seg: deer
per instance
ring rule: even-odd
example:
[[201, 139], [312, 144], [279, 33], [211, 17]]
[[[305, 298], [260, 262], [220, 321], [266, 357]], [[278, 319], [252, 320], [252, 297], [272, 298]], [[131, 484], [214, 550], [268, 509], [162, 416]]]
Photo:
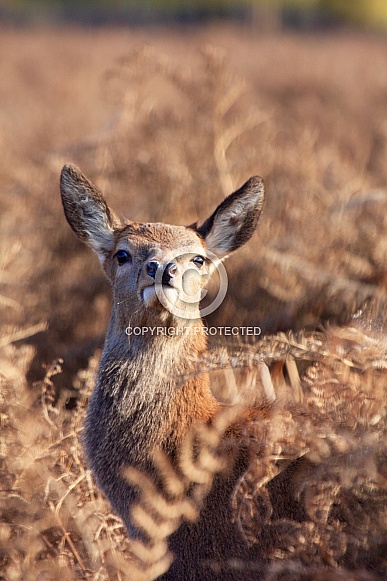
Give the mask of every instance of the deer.
[[[130, 518], [130, 507], [136, 497], [136, 491], [123, 476], [122, 468], [129, 465], [152, 472], [152, 455], [157, 448], [163, 450], [173, 464], [181, 444], [195, 423], [210, 424], [223, 405], [212, 394], [208, 373], [190, 374], [192, 361], [199, 360], [208, 352], [207, 340], [200, 312], [200, 300], [205, 287], [218, 264], [248, 241], [256, 229], [264, 205], [265, 191], [263, 179], [256, 175], [223, 200], [203, 223], [186, 226], [120, 220], [107, 204], [100, 190], [73, 165], [67, 164], [62, 169], [60, 181], [61, 198], [68, 223], [77, 236], [96, 253], [112, 288], [112, 309], [95, 383], [86, 414], [84, 436], [87, 461], [98, 486], [122, 520], [131, 539], [140, 535]], [[238, 477], [246, 467], [246, 455], [242, 451], [232, 472], [227, 478], [216, 479], [198, 522], [185, 524], [170, 540], [176, 559], [165, 579], [191, 580], [218, 579], [240, 579], [242, 574], [230, 571], [222, 574], [206, 571], [200, 563], [207, 559], [244, 559], [248, 551], [230, 520], [227, 500]], [[173, 331], [169, 333], [151, 333], [143, 330], [160, 328]], [[128, 333], [128, 328], [145, 331]], [[245, 571], [242, 579], [250, 578]]]

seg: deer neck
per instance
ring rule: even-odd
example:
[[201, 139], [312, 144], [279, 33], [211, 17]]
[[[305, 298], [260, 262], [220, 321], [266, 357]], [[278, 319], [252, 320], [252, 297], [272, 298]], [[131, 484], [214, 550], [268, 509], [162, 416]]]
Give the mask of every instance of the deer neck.
[[149, 331], [157, 327], [150, 327], [135, 335], [131, 326], [131, 334], [121, 332], [118, 336], [108, 334], [101, 360], [97, 384], [107, 396], [113, 398], [116, 408], [122, 418], [126, 418], [133, 434], [143, 440], [138, 442], [138, 447], [153, 447], [157, 445], [169, 451], [176, 449], [189, 431], [193, 423], [198, 421], [209, 422], [220, 407], [210, 390], [208, 373], [200, 369], [200, 364], [207, 351], [206, 338], [203, 331], [203, 322], [199, 319], [186, 326], [160, 326], [158, 331]]

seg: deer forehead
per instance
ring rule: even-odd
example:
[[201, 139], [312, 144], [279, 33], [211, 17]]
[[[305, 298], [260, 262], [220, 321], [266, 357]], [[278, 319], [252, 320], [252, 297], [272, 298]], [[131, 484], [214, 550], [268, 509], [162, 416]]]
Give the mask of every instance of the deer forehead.
[[162, 223], [130, 223], [116, 233], [116, 247], [127, 244], [141, 255], [146, 255], [149, 251], [154, 250], [164, 253], [165, 252], [175, 251], [183, 253], [205, 253], [205, 244], [203, 239], [190, 227], [170, 225]]

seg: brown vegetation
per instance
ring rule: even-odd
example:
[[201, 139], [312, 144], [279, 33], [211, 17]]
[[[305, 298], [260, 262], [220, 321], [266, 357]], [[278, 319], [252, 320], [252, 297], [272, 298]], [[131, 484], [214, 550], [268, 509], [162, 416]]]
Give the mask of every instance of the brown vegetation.
[[[261, 174], [266, 180], [267, 203], [258, 233], [227, 265], [230, 282], [227, 299], [207, 323], [213, 325], [260, 325], [265, 335], [257, 346], [230, 345], [230, 355], [215, 350], [208, 368], [255, 366], [263, 360], [272, 366], [273, 383], [279, 397], [268, 418], [244, 434], [256, 447], [255, 459], [231, 499], [236, 520], [256, 560], [247, 564], [229, 562], [229, 567], [240, 567], [242, 579], [253, 562], [265, 580], [383, 579], [386, 575], [383, 503], [386, 488], [384, 427], [385, 345], [384, 308], [387, 259], [387, 130], [386, 126], [387, 52], [384, 40], [361, 37], [252, 37], [244, 30], [210, 28], [196, 31], [1, 32], [0, 127], [1, 310], [0, 395], [1, 446], [0, 465], [0, 579], [140, 579], [139, 568], [122, 527], [96, 489], [84, 464], [79, 437], [110, 305], [109, 290], [96, 262], [67, 228], [60, 205], [57, 177], [64, 162], [75, 162], [108, 193], [111, 204], [133, 219], [186, 223], [205, 217], [207, 210], [251, 175]], [[185, 515], [190, 517], [205, 499], [205, 487], [221, 463], [209, 468], [210, 477], [198, 491]], [[196, 489], [188, 477], [174, 495], [181, 502]], [[362, 317], [350, 318], [370, 298], [382, 305], [377, 312], [362, 311]], [[151, 568], [167, 555], [164, 545], [148, 561]], [[289, 504], [281, 505], [282, 493], [285, 479]], [[157, 539], [163, 542], [179, 519]], [[297, 374], [288, 361], [290, 355], [298, 364]], [[215, 576], [220, 564], [207, 563]], [[221, 453], [215, 439], [212, 453]], [[147, 561], [139, 547], [133, 551]], [[131, 472], [131, 480], [144, 477]]]

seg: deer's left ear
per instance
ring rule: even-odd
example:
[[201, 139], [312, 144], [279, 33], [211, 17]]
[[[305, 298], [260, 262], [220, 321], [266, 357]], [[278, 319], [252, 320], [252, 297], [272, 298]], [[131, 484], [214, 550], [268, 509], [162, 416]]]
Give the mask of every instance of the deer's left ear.
[[114, 228], [117, 221], [113, 212], [109, 209], [103, 196], [96, 186], [86, 178], [76, 166], [68, 164], [63, 167], [61, 174], [60, 185], [62, 201], [66, 217], [72, 229], [78, 237], [95, 251], [103, 264], [107, 253], [112, 250], [114, 243]]
[[197, 228], [198, 233], [205, 239], [207, 249], [209, 250], [221, 259], [232, 252], [237, 249], [248, 241], [252, 235], [258, 223], [264, 203], [264, 183], [261, 177], [256, 176], [251, 178], [238, 190], [230, 195], [218, 206], [214, 212], [201, 226]]

